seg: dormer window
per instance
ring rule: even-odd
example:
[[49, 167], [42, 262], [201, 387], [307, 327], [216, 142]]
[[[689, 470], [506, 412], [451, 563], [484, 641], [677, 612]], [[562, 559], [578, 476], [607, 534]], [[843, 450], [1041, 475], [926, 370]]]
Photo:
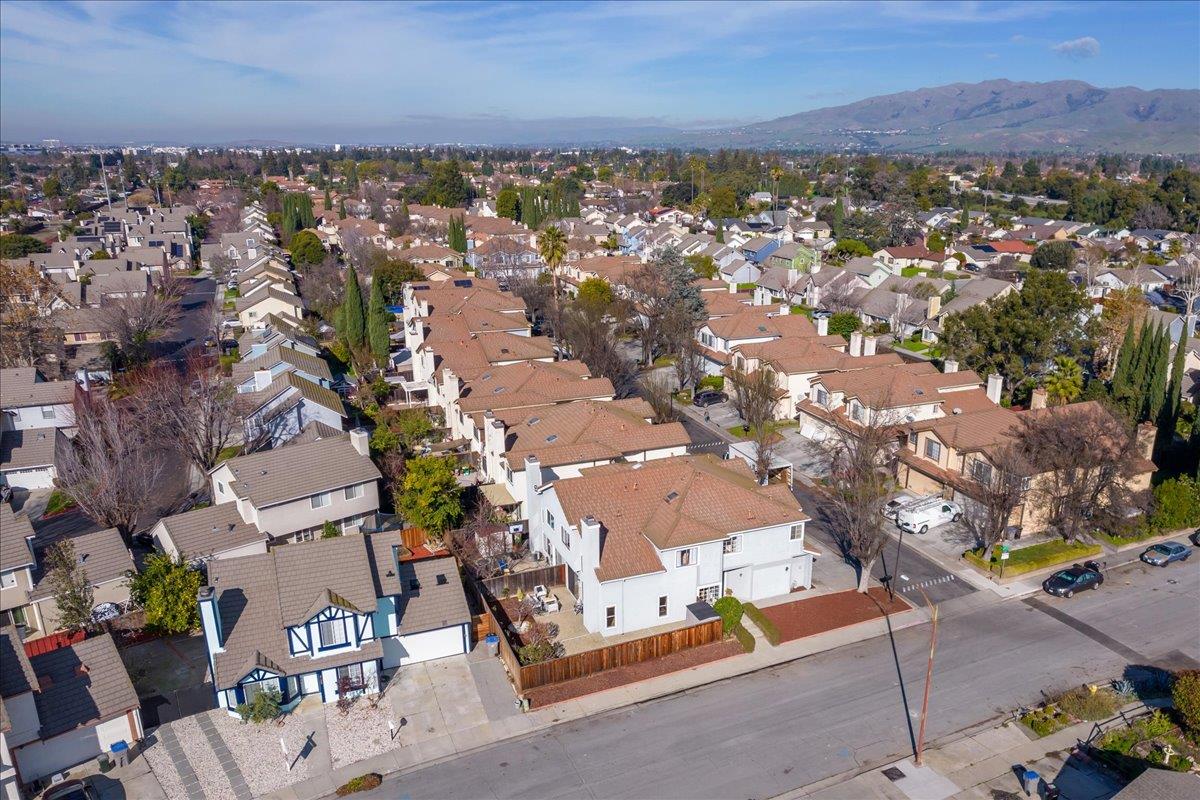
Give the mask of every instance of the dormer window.
[[344, 645], [348, 642], [347, 634], [345, 625], [342, 619], [322, 621], [318, 624], [319, 640], [321, 649], [327, 649]]

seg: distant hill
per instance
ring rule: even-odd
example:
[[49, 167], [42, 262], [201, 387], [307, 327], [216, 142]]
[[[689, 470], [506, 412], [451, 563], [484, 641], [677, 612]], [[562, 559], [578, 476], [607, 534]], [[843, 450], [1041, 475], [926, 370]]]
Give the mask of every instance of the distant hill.
[[808, 148], [914, 152], [959, 149], [972, 151], [1115, 152], [1200, 154], [1200, 90], [1144, 90], [1133, 87], [1098, 88], [1077, 80], [1037, 83], [994, 80], [974, 84], [955, 84], [875, 97], [842, 106], [814, 110], [732, 129], [686, 132], [678, 141], [699, 146]]

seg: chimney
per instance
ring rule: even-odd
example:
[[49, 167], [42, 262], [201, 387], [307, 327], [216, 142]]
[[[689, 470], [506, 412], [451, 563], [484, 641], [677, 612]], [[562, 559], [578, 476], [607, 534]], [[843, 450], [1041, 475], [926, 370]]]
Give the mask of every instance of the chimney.
[[459, 398], [460, 387], [456, 373], [452, 370], [447, 368], [443, 370], [443, 385], [442, 394], [447, 406], [453, 405]]
[[864, 338], [863, 343], [863, 356], [874, 356], [876, 353], [878, 337], [872, 335]]
[[822, 316], [816, 320], [816, 328], [818, 336], [828, 336], [829, 317]]
[[1147, 422], [1139, 425], [1136, 432], [1137, 442], [1140, 448], [1143, 458], [1149, 461], [1152, 459], [1154, 444], [1157, 433], [1157, 428], [1153, 423]]
[[356, 451], [363, 456], [369, 456], [369, 437], [365, 428], [357, 427], [350, 431], [350, 441]]
[[1047, 390], [1043, 387], [1039, 387], [1033, 390], [1030, 400], [1030, 409], [1033, 410], [1046, 408], [1048, 395]]
[[272, 383], [273, 379], [271, 371], [266, 369], [260, 369], [254, 371], [254, 387], [255, 391], [261, 391], [265, 389]]
[[957, 361], [952, 359], [946, 359], [943, 363], [943, 374], [949, 374], [956, 373], [959, 369], [959, 365]]
[[1003, 378], [999, 373], [994, 373], [988, 376], [986, 395], [993, 403], [999, 405], [1001, 401], [1001, 397], [1003, 389]]
[[941, 309], [941, 297], [939, 294], [935, 294], [928, 298], [928, 305], [926, 315], [926, 319], [932, 319], [937, 316]]
[[589, 574], [593, 570], [599, 566], [603, 534], [601, 526], [595, 518], [589, 515], [581, 520], [579, 528], [584, 555], [583, 564], [585, 574]]
[[851, 332], [849, 343], [849, 355], [853, 357], [858, 357], [862, 355], [863, 343], [863, 334], [858, 331]]
[[530, 489], [534, 489], [542, 485], [543, 481], [542, 470], [539, 460], [536, 455], [531, 454], [526, 456], [525, 461], [526, 484]]
[[218, 653], [224, 651], [222, 637], [220, 617], [217, 607], [217, 601], [215, 589], [211, 586], [202, 586], [198, 593], [198, 602], [202, 627], [209, 653]]
[[505, 426], [503, 422], [496, 419], [493, 411], [489, 410], [484, 413], [484, 452], [488, 465], [498, 464], [499, 460], [503, 456], [505, 448]]
[[731, 282], [728, 289], [729, 293], [733, 294], [737, 294], [737, 284]]

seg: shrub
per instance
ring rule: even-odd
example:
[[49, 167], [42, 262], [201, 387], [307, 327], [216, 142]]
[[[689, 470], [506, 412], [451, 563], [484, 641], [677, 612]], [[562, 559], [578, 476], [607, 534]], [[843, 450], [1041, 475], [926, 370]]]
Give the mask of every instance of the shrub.
[[281, 713], [282, 694], [276, 689], [268, 689], [256, 693], [250, 702], [238, 705], [235, 709], [244, 722], [261, 723], [276, 719]]
[[1200, 526], [1200, 482], [1187, 475], [1164, 481], [1153, 489], [1154, 509], [1150, 518], [1150, 526], [1158, 531], [1167, 532]]
[[700, 379], [697, 385], [700, 389], [709, 388], [719, 390], [723, 390], [725, 381], [724, 376], [718, 375], [707, 375]]
[[738, 599], [732, 596], [723, 596], [713, 603], [713, 609], [722, 619], [723, 634], [729, 635], [735, 626], [739, 625], [743, 612], [743, 605]]
[[1083, 686], [1066, 692], [1057, 699], [1056, 704], [1066, 713], [1079, 720], [1096, 721], [1110, 718], [1116, 713], [1118, 706], [1117, 696], [1110, 690], [1102, 687], [1093, 691]]
[[[1043, 568], [1089, 558], [1102, 552], [1102, 546], [1080, 542], [1067, 542], [1060, 539], [1050, 541], [1018, 549], [1012, 550], [1004, 568], [1005, 575], [1017, 575]], [[981, 549], [964, 552], [964, 558], [982, 569], [989, 569], [983, 562]], [[997, 547], [993, 552], [990, 567], [991, 572], [1000, 573], [1000, 551]]]
[[352, 793], [374, 789], [381, 785], [382, 781], [382, 776], [377, 773], [368, 773], [351, 779], [341, 786], [336, 789], [336, 796], [344, 796]]
[[1172, 697], [1175, 708], [1185, 730], [1192, 735], [1200, 734], [1200, 670], [1185, 670], [1176, 674], [1172, 687]]
[[1022, 716], [1020, 721], [1028, 727], [1039, 737], [1044, 737], [1065, 727], [1070, 723], [1070, 719], [1066, 713], [1053, 704], [1049, 704], [1042, 708], [1036, 709]]
[[781, 637], [778, 629], [774, 623], [764, 615], [762, 611], [755, 605], [751, 603], [747, 603], [742, 607], [745, 613], [762, 632], [767, 641], [773, 646], [777, 646], [781, 642]]
[[753, 635], [744, 625], [738, 623], [733, 629], [733, 634], [745, 652], [750, 653], [754, 652], [756, 645], [756, 641]]
[[518, 650], [517, 655], [522, 665], [529, 665], [543, 662], [551, 659], [555, 657], [555, 643], [548, 641], [540, 641], [521, 646]]

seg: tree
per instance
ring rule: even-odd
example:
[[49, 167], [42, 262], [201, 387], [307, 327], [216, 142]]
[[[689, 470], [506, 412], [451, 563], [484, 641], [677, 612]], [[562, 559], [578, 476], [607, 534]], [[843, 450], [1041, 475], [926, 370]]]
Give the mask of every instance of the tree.
[[316, 233], [310, 230], [301, 230], [291, 237], [289, 248], [293, 263], [301, 267], [319, 263], [326, 255], [325, 249]]
[[77, 433], [59, 457], [57, 486], [89, 517], [103, 526], [117, 528], [128, 545], [140, 517], [151, 508], [152, 497], [165, 466], [152, 423], [137, 413], [134, 406], [89, 392], [76, 400], [74, 410]]
[[1125, 329], [1125, 333], [1118, 351], [1115, 365], [1113, 369], [1111, 385], [1113, 397], [1123, 397], [1129, 390], [1129, 386], [1132, 376], [1132, 366], [1137, 344], [1136, 333], [1137, 328], [1144, 327], [1140, 322], [1135, 328], [1135, 322], [1130, 320]]
[[539, 255], [549, 270], [552, 288], [549, 310], [552, 316], [551, 323], [553, 330], [553, 335], [557, 338], [561, 338], [562, 317], [561, 306], [560, 275], [558, 269], [566, 256], [567, 244], [566, 236], [561, 228], [552, 225], [547, 228], [538, 236], [537, 245]]
[[366, 342], [366, 324], [363, 300], [361, 290], [355, 269], [352, 265], [346, 270], [344, 299], [338, 317], [340, 331], [343, 340], [352, 351]]
[[386, 361], [391, 347], [390, 335], [392, 321], [395, 315], [386, 310], [380, 281], [376, 280], [372, 284], [370, 295], [367, 320], [367, 337], [370, 348], [378, 363], [382, 364]]
[[983, 563], [990, 563], [993, 548], [1004, 539], [1013, 513], [1022, 500], [1026, 466], [1013, 445], [1009, 443], [993, 449], [985, 459], [979, 455], [970, 472], [972, 485], [966, 493], [968, 499], [964, 504], [963, 523], [974, 539], [976, 548], [983, 548]]
[[1127, 512], [1136, 502], [1127, 485], [1140, 470], [1141, 455], [1136, 438], [1126, 424], [1097, 403], [1081, 403], [1022, 415], [1015, 436], [1016, 453], [1029, 465], [1029, 473], [1033, 476], [1029, 496], [1037, 507], [1045, 509], [1046, 526], [1067, 541], [1078, 541], [1098, 530], [1116, 534], [1126, 531], [1129, 521]]
[[653, 423], [659, 424], [672, 422], [678, 420], [679, 412], [674, 405], [670, 383], [658, 372], [647, 372], [640, 381], [642, 396], [650, 406], [653, 413]]
[[727, 378], [727, 385], [733, 387], [734, 403], [744, 422], [743, 428], [748, 438], [755, 446], [755, 457], [752, 467], [759, 482], [765, 486], [776, 447], [780, 439], [774, 425], [776, 407], [778, 403], [778, 388], [774, 372], [768, 365], [761, 363], [755, 371], [732, 369]]
[[128, 580], [131, 600], [145, 612], [147, 628], [163, 634], [174, 635], [187, 633], [199, 627], [199, 616], [196, 598], [203, 581], [201, 572], [187, 563], [182, 554], [176, 559], [165, 553], [158, 552], [149, 554], [144, 560], [141, 571], [131, 575]]
[[181, 314], [180, 300], [181, 294], [176, 287], [165, 287], [158, 291], [147, 291], [139, 296], [128, 296], [114, 300], [99, 308], [98, 317], [126, 360], [132, 364], [145, 364], [152, 356], [153, 345], [176, 330]]
[[858, 257], [867, 257], [872, 255], [871, 249], [864, 243], [855, 239], [840, 239], [834, 247], [832, 253], [833, 257], [839, 262], [843, 263], [851, 258]]
[[461, 489], [456, 479], [453, 462], [448, 458], [433, 456], [421, 456], [407, 461], [406, 471], [396, 505], [408, 523], [421, 528], [436, 537], [452, 527], [462, 518], [463, 510], [460, 499]]
[[844, 551], [859, 562], [858, 592], [867, 593], [871, 571], [889, 538], [883, 527], [884, 518], [879, 512], [880, 503], [891, 489], [892, 483], [888, 465], [895, 442], [891, 421], [882, 414], [871, 412], [853, 432], [839, 428], [827, 443], [830, 459], [830, 501], [827, 506], [834, 530]]
[[1174, 282], [1174, 295], [1183, 302], [1183, 313], [1186, 319], [1185, 329], [1189, 330], [1197, 313], [1200, 312], [1200, 253], [1194, 252], [1188, 252], [1177, 258], [1178, 274]]
[[[1125, 289], [1111, 291], [1105, 296], [1103, 309], [1100, 316], [1096, 355], [1096, 360], [1100, 366], [1099, 374], [1111, 378], [1115, 373], [1123, 346], [1123, 338], [1126, 334], [1140, 327], [1147, 315], [1148, 309], [1144, 294], [1138, 286], [1130, 286]], [[1132, 356], [1132, 345], [1124, 351], [1127, 357]]]
[[0, 340], [0, 366], [7, 368], [41, 366], [46, 365], [63, 350], [63, 335], [61, 329], [56, 326], [52, 314], [52, 305], [59, 296], [58, 286], [35, 266], [0, 260], [0, 326], [3, 330]]
[[184, 458], [204, 475], [219, 463], [222, 453], [236, 442], [242, 430], [242, 419], [233, 382], [224, 376], [218, 366], [199, 353], [188, 358], [182, 369], [168, 363], [159, 364], [145, 371], [140, 377], [140, 383], [130, 400], [156, 433], [159, 442]]
[[47, 580], [58, 611], [58, 625], [63, 629], [70, 631], [84, 630], [92, 627], [92, 613], [94, 598], [93, 588], [83, 565], [77, 557], [73, 540], [65, 539], [49, 547], [47, 555]]
[[416, 282], [424, 279], [424, 273], [416, 266], [407, 260], [389, 259], [375, 267], [373, 274], [373, 285], [378, 283], [386, 305], [400, 305], [403, 301], [403, 284], [410, 282]]
[[638, 388], [637, 368], [618, 350], [609, 321], [609, 313], [620, 319], [624, 318], [623, 301], [618, 301], [607, 309], [596, 304], [576, 301], [568, 306], [562, 314], [562, 342], [570, 352], [587, 366], [593, 375], [606, 378], [612, 383], [617, 398], [631, 397]]
[[850, 334], [860, 329], [862, 325], [862, 320], [856, 313], [850, 312], [839, 312], [834, 314], [830, 317], [828, 331], [830, 335], [840, 335], [849, 340]]
[[1082, 369], [1076, 360], [1063, 356], [1056, 356], [1054, 360], [1054, 370], [1046, 376], [1044, 383], [1050, 402], [1055, 405], [1064, 405], [1077, 399], [1082, 391], [1084, 379]]
[[468, 250], [464, 215], [451, 215], [448, 224], [448, 241], [449, 247], [457, 252], [465, 254]]
[[714, 188], [708, 193], [707, 213], [710, 218], [722, 219], [736, 217], [738, 212], [738, 202], [736, 192], [731, 187], [719, 186]]
[[0, 238], [0, 258], [7, 259], [22, 258], [32, 253], [44, 253], [49, 252], [50, 248], [48, 244], [32, 236], [21, 234], [2, 234]]
[[845, 208], [843, 199], [840, 195], [836, 200], [831, 211], [830, 227], [834, 238], [840, 240], [844, 235]]
[[578, 292], [578, 302], [592, 304], [606, 310], [612, 303], [614, 299], [613, 290], [607, 280], [597, 277], [589, 277], [580, 284]]
[[1188, 336], [1186, 325], [1176, 346], [1169, 382], [1157, 420], [1158, 432], [1156, 442], [1156, 449], [1160, 454], [1173, 443], [1179, 417], [1183, 402], [1182, 395], [1182, 381], [1185, 370]]
[[460, 171], [458, 160], [450, 160], [436, 163], [431, 171], [430, 178], [424, 198], [425, 203], [445, 207], [466, 207], [472, 196], [471, 188]]
[[496, 210], [499, 217], [510, 219], [516, 221], [520, 216], [520, 196], [516, 189], [509, 187], [505, 187], [498, 192], [496, 196]]
[[1169, 332], [1160, 325], [1156, 327], [1156, 336], [1153, 342], [1154, 347], [1151, 353], [1144, 401], [1140, 420], [1157, 420], [1165, 400], [1170, 357], [1170, 343]]
[[322, 526], [321, 539], [325, 539], [336, 538], [342, 534], [341, 530], [332, 521], [326, 520]]
[[338, 205], [338, 216], [339, 220], [343, 220], [347, 218], [347, 214], [345, 202], [345, 198], [339, 198]]
[[704, 254], [693, 254], [685, 257], [684, 262], [696, 277], [704, 279], [711, 279], [716, 275], [717, 267], [712, 256]]
[[1090, 289], [1094, 284], [1097, 276], [1107, 263], [1108, 259], [1108, 253], [1101, 245], [1088, 242], [1084, 247], [1076, 262], [1077, 267], [1082, 264], [1082, 271], [1085, 281], [1085, 288]]
[[1075, 256], [1074, 245], [1068, 241], [1055, 240], [1040, 244], [1031, 257], [1030, 265], [1035, 269], [1052, 270], [1069, 270], [1074, 266]]

